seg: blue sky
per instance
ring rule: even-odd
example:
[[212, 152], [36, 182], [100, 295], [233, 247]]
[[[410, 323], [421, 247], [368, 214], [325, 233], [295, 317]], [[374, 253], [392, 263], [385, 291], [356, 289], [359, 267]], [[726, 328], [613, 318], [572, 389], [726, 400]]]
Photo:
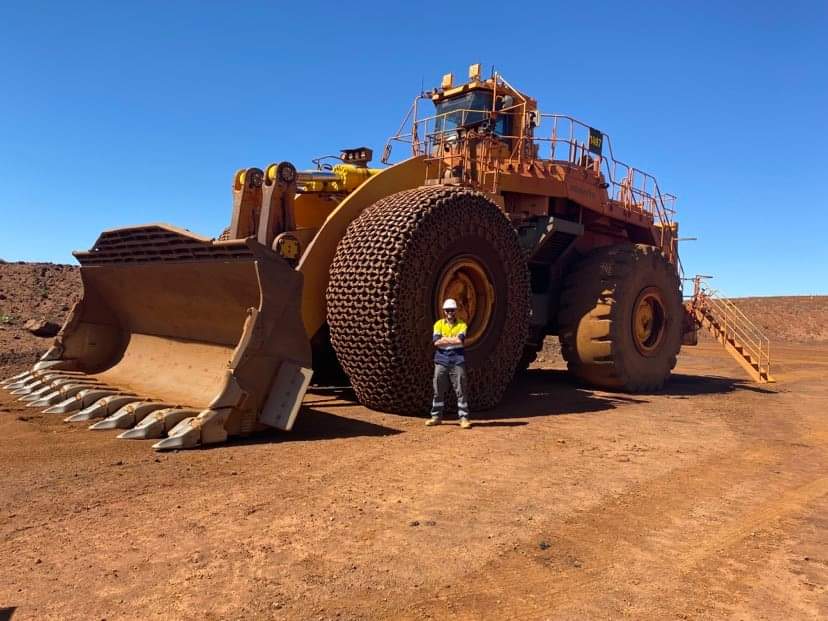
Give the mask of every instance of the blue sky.
[[476, 3], [86, 2], [6, 2], [0, 12], [0, 258], [72, 263], [71, 250], [88, 248], [102, 229], [163, 220], [208, 235], [217, 235], [230, 219], [230, 182], [235, 169], [288, 159], [304, 169], [313, 157], [364, 143], [379, 152], [421, 86], [434, 87], [447, 70], [463, 76], [471, 61], [495, 66], [511, 83], [537, 98], [543, 112], [569, 113], [609, 133], [618, 157], [656, 175], [663, 190], [677, 194], [682, 235], [700, 238], [681, 247], [686, 272], [715, 274], [715, 284], [729, 295], [828, 294], [826, 155], [828, 88], [828, 2], [702, 2]]

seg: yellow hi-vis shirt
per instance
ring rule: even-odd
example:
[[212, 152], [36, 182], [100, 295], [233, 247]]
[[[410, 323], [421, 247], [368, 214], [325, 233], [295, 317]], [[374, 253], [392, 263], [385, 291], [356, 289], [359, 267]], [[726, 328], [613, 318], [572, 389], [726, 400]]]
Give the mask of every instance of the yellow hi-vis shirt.
[[[462, 321], [458, 319], [453, 325], [444, 319], [441, 319], [435, 322], [433, 329], [433, 342], [443, 337], [459, 337], [462, 343], [466, 337], [467, 325]], [[464, 350], [463, 345], [449, 345], [436, 348], [434, 359], [435, 363], [447, 366], [455, 365], [464, 363]]]

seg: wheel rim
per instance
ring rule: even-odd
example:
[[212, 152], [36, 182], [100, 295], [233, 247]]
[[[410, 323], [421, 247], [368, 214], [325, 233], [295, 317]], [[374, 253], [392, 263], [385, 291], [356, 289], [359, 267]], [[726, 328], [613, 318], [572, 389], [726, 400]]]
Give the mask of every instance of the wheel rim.
[[658, 289], [654, 287], [644, 289], [639, 295], [634, 306], [632, 318], [632, 333], [634, 342], [640, 354], [648, 357], [655, 355], [664, 338], [667, 316], [665, 303], [663, 297]]
[[456, 299], [458, 306], [457, 317], [467, 324], [465, 346], [471, 346], [483, 336], [489, 326], [493, 314], [494, 300], [494, 287], [488, 274], [481, 262], [469, 255], [453, 259], [442, 271], [438, 282], [435, 309], [436, 316], [443, 317], [442, 302], [448, 298]]

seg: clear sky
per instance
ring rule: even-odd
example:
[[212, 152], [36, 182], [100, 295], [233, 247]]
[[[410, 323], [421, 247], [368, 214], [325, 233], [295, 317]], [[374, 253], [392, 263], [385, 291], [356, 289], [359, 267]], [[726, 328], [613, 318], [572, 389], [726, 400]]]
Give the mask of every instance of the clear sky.
[[462, 77], [472, 61], [495, 67], [514, 85], [538, 99], [541, 111], [571, 114], [610, 134], [617, 157], [655, 174], [663, 190], [677, 194], [682, 235], [700, 238], [681, 247], [686, 272], [715, 274], [715, 284], [731, 296], [828, 293], [827, 211], [828, 1], [746, 2], [405, 2], [85, 2], [5, 2], [0, 10], [0, 255], [5, 260], [72, 262], [71, 250], [88, 248], [102, 229], [162, 220], [207, 235], [217, 235], [230, 220], [230, 183], [234, 170], [287, 159], [306, 169], [312, 157], [366, 144], [379, 153], [422, 85], [431, 89], [448, 70]]

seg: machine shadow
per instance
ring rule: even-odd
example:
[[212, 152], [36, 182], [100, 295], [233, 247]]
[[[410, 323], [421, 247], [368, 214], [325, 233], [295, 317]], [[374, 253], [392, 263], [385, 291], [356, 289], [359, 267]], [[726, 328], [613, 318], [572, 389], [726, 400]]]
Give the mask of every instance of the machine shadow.
[[343, 417], [316, 409], [311, 405], [302, 406], [297, 418], [293, 430], [289, 432], [274, 430], [264, 430], [247, 437], [231, 439], [225, 446], [238, 445], [272, 444], [290, 442], [325, 440], [373, 436], [389, 436], [399, 434], [403, 431], [356, 419]]
[[0, 621], [10, 621], [17, 607], [2, 607], [0, 610]]
[[723, 394], [742, 390], [766, 394], [777, 394], [777, 391], [762, 387], [746, 379], [737, 379], [720, 376], [678, 374], [674, 373], [662, 389], [651, 394], [667, 396], [685, 397], [700, 395]]
[[[767, 394], [777, 393], [746, 380], [718, 376], [674, 374], [661, 390], [645, 394], [616, 393], [608, 391], [598, 391], [586, 385], [579, 385], [565, 369], [530, 369], [516, 376], [500, 405], [488, 410], [474, 412], [472, 417], [478, 426], [520, 426], [528, 423], [508, 419], [597, 413], [612, 410], [627, 404], [647, 404], [651, 396], [686, 398], [693, 396], [723, 394], [743, 390]], [[338, 407], [352, 407], [359, 404], [351, 386], [341, 386], [312, 386], [308, 392], [314, 399], [302, 408], [295, 427], [291, 433], [265, 432], [243, 442], [266, 442], [299, 441], [367, 436], [396, 435], [402, 431], [321, 411], [315, 408], [321, 406], [327, 410]], [[448, 400], [447, 415], [450, 421], [456, 412]]]
[[[570, 378], [563, 371], [549, 370], [530, 370], [516, 377], [500, 405], [493, 409], [473, 412], [472, 418], [479, 427], [512, 426], [523, 426], [525, 422], [509, 421], [503, 419], [581, 413], [613, 409], [617, 403], [635, 401], [629, 397], [621, 395], [613, 398], [608, 398], [592, 395], [591, 391], [573, 386]], [[334, 407], [352, 407], [360, 404], [350, 386], [326, 387], [315, 386], [308, 392], [316, 397], [310, 405], [323, 405], [326, 409]], [[449, 422], [456, 416], [456, 406], [453, 402], [453, 398], [450, 394], [447, 399], [446, 412]], [[426, 407], [421, 417], [425, 418], [428, 412]], [[406, 418], [418, 418], [418, 416], [406, 416]]]
[[516, 377], [500, 405], [490, 410], [474, 413], [474, 420], [483, 420], [592, 413], [614, 409], [621, 405], [649, 403], [650, 396], [662, 396], [680, 398], [702, 395], [717, 395], [743, 390], [765, 394], [776, 394], [776, 391], [764, 388], [746, 380], [715, 376], [673, 374], [665, 386], [657, 392], [633, 394], [607, 391], [598, 391], [586, 385], [579, 385], [566, 370], [550, 369], [530, 369]]
[[611, 410], [626, 403], [639, 403], [646, 402], [626, 395], [595, 395], [592, 390], [575, 385], [566, 371], [549, 369], [531, 369], [522, 373], [515, 378], [501, 403], [494, 408], [473, 413], [473, 420], [480, 421], [593, 413]]
[[292, 432], [288, 434], [281, 434], [288, 436], [287, 441], [319, 440], [328, 439], [371, 436], [389, 436], [399, 434], [403, 431], [374, 423], [321, 411], [311, 406], [303, 406]]

